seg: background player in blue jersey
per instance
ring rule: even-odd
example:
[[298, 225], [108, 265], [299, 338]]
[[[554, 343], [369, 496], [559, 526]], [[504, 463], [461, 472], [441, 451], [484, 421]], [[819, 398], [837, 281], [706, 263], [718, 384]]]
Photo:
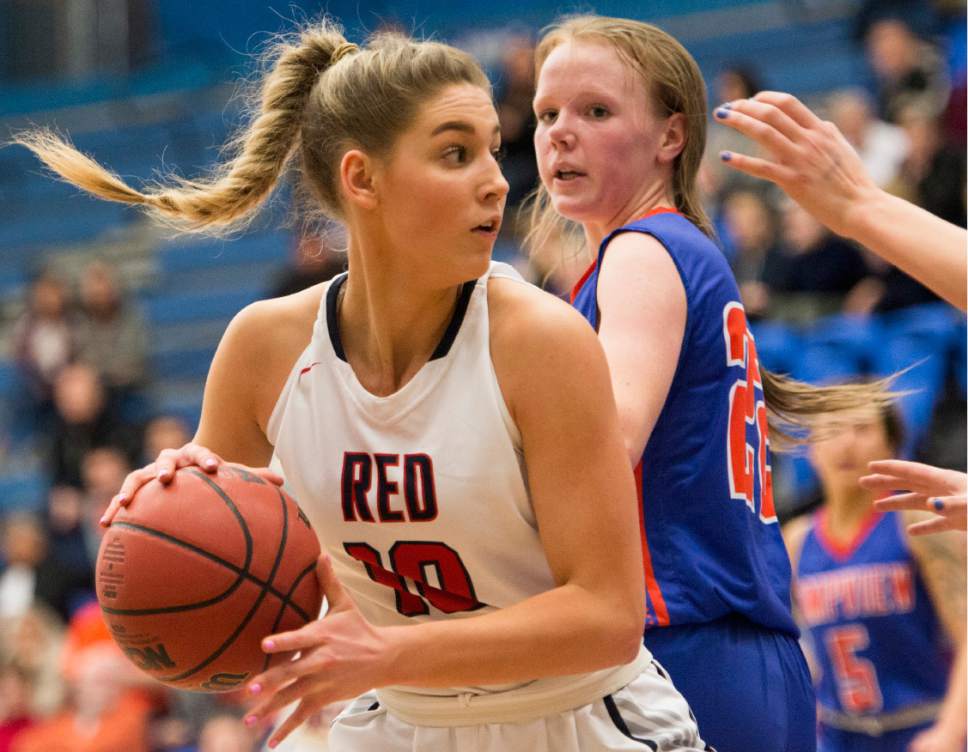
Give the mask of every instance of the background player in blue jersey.
[[795, 570], [795, 607], [801, 625], [809, 636], [818, 698], [819, 748], [825, 752], [836, 750], [919, 752], [965, 750], [965, 535], [955, 532], [929, 536], [911, 536], [905, 526], [924, 513], [880, 513], [873, 504], [878, 492], [865, 489], [858, 482], [872, 459], [892, 455], [902, 440], [899, 421], [893, 411], [873, 412], [857, 417], [857, 423], [811, 445], [810, 455], [822, 484], [824, 503], [818, 513], [797, 518], [783, 528]]
[[577, 16], [551, 29], [538, 45], [535, 143], [542, 185], [532, 211], [532, 247], [574, 228], [572, 235], [595, 259], [574, 290], [573, 303], [597, 330], [608, 358], [628, 452], [638, 478], [647, 598], [646, 642], [690, 702], [709, 743], [723, 751], [809, 750], [815, 746], [814, 697], [789, 604], [790, 571], [773, 504], [767, 417], [801, 420], [808, 414], [863, 401], [884, 399], [878, 389], [856, 386], [821, 392], [760, 371], [736, 284], [721, 251], [709, 240], [709, 223], [696, 196], [695, 179], [705, 140], [705, 87], [695, 62], [679, 43], [652, 25], [621, 19]]

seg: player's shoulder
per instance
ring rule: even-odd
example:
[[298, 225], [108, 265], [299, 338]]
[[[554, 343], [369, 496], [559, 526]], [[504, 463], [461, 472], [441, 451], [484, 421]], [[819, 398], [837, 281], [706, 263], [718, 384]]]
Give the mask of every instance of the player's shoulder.
[[800, 514], [784, 524], [781, 529], [783, 539], [792, 566], [795, 572], [806, 539], [813, 526], [813, 514]]
[[291, 362], [305, 346], [311, 337], [313, 326], [327, 284], [323, 283], [284, 297], [255, 301], [244, 308], [231, 320], [223, 343], [255, 358], [286, 359]]
[[521, 279], [492, 276], [487, 281], [487, 297], [492, 349], [507, 349], [518, 352], [562, 348], [572, 343], [596, 340], [594, 332], [585, 319], [572, 307], [562, 300]]

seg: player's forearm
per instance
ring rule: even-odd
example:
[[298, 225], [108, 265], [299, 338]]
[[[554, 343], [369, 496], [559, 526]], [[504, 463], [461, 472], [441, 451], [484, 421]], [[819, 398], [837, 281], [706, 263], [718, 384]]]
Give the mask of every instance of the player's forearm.
[[850, 237], [921, 282], [947, 301], [964, 311], [968, 305], [968, 252], [966, 231], [902, 199], [877, 189], [858, 199], [851, 208]]
[[968, 660], [968, 649], [963, 639], [956, 652], [953, 662], [947, 690], [936, 724], [945, 727], [953, 737], [964, 739], [966, 732], [966, 713], [968, 713]]
[[387, 628], [387, 637], [391, 641], [393, 658], [389, 684], [435, 687], [504, 683], [586, 672], [626, 663], [634, 658], [641, 644], [643, 619], [640, 605], [631, 607], [618, 598], [604, 598], [575, 584], [566, 584], [517, 604], [482, 616]]

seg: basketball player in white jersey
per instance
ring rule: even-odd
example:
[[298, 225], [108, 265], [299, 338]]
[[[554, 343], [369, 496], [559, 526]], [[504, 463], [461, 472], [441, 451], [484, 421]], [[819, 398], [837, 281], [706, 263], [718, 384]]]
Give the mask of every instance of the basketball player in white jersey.
[[640, 642], [644, 582], [634, 486], [618, 427], [606, 365], [592, 329], [563, 303], [532, 288], [489, 260], [508, 188], [495, 159], [500, 134], [487, 80], [473, 59], [452, 47], [383, 34], [359, 50], [330, 25], [319, 24], [278, 49], [278, 58], [263, 84], [262, 105], [232, 161], [214, 178], [152, 193], [138, 192], [49, 134], [26, 134], [20, 139], [67, 179], [102, 197], [145, 205], [155, 215], [196, 231], [233, 226], [259, 208], [294, 152], [320, 208], [349, 229], [349, 274], [288, 297], [256, 303], [237, 315], [223, 337], [208, 377], [200, 426], [194, 441], [128, 477], [105, 522], [151, 477], [170, 479], [176, 468], [194, 464], [212, 470], [224, 459], [262, 468], [274, 453], [324, 545], [318, 574], [330, 604], [327, 616], [293, 633], [267, 637], [264, 648], [300, 656], [249, 681], [252, 724], [297, 701], [299, 706], [272, 736], [271, 747], [326, 703], [363, 694], [334, 724], [329, 745], [334, 750], [556, 750], [691, 750], [704, 748], [687, 704]]

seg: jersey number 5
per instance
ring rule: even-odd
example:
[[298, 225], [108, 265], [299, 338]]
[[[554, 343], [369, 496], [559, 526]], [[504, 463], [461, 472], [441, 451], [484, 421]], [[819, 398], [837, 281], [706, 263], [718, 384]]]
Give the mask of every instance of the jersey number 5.
[[860, 624], [829, 628], [825, 637], [826, 647], [833, 666], [838, 693], [842, 705], [845, 710], [852, 713], [876, 712], [881, 709], [883, 701], [875, 668], [870, 661], [857, 656], [857, 652], [867, 648], [869, 644], [869, 635], [866, 627]]
[[[724, 309], [724, 330], [728, 366], [741, 366], [745, 376], [737, 380], [730, 390], [727, 442], [728, 481], [731, 498], [745, 501], [750, 510], [755, 512], [754, 481], [758, 479], [760, 491], [760, 519], [766, 523], [777, 522], [773, 496], [772, 468], [769, 464], [766, 406], [763, 399], [757, 399], [756, 387], [762, 388], [755, 343], [749, 331], [744, 309], [738, 302], [729, 302]], [[751, 444], [748, 437], [751, 428], [756, 436]]]
[[[394, 589], [397, 612], [409, 617], [429, 614], [429, 604], [445, 613], [477, 610], [484, 605], [477, 600], [469, 574], [457, 552], [442, 542], [410, 541], [397, 541], [389, 551], [389, 569], [385, 568], [379, 551], [366, 543], [344, 543], [344, 548], [349, 555], [363, 564], [371, 580]], [[405, 579], [413, 581], [419, 595], [412, 593]], [[432, 570], [436, 584], [429, 584]]]

